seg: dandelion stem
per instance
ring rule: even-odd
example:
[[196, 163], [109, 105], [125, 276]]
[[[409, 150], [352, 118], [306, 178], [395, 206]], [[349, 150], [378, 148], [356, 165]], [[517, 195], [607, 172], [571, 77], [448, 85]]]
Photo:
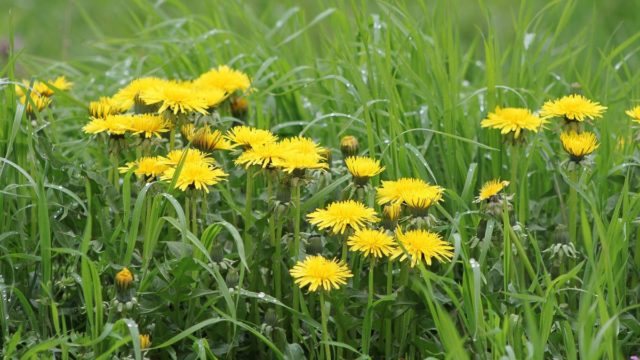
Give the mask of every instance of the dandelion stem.
[[570, 189], [569, 190], [568, 207], [569, 205], [568, 224], [569, 241], [575, 246], [577, 246], [577, 226], [578, 204], [578, 196], [576, 187], [578, 182], [578, 174], [575, 170], [570, 172], [569, 178], [571, 182], [569, 185]]
[[368, 285], [367, 312], [365, 316], [365, 321], [363, 322], [362, 341], [361, 347], [363, 354], [367, 355], [369, 354], [369, 350], [371, 335], [371, 331], [373, 319], [373, 305], [374, 283], [374, 277], [375, 257], [370, 255], [370, 265], [368, 277]]
[[322, 341], [324, 345], [324, 358], [328, 360], [332, 359], [331, 358], [331, 351], [329, 342], [328, 323], [328, 318], [327, 309], [325, 305], [324, 296], [324, 292], [319, 290], [320, 302], [321, 314], [322, 336]]
[[[272, 259], [274, 288], [274, 294], [277, 299], [281, 299], [282, 292], [281, 289], [281, 241], [281, 226], [276, 225], [277, 220], [276, 216], [276, 212], [274, 208], [274, 188], [273, 177], [267, 172], [267, 199], [268, 207], [267, 211], [269, 211], [270, 215], [268, 223], [269, 227], [269, 232], [271, 243], [274, 248], [274, 254]], [[282, 314], [282, 310], [280, 306], [276, 306], [276, 317], [281, 320]], [[275, 230], [277, 226], [279, 230]]]
[[[387, 307], [388, 310], [387, 319], [385, 319], [385, 328], [384, 332], [385, 342], [385, 358], [391, 358], [392, 342], [392, 324], [390, 307]], [[393, 265], [392, 261], [387, 261], [386, 278], [386, 294], [391, 295], [393, 291]]]
[[[300, 244], [300, 224], [301, 220], [300, 197], [300, 187], [298, 179], [294, 179], [292, 199], [293, 200], [294, 214], [293, 223], [294, 221], [294, 233], [293, 246], [290, 254], [294, 261], [295, 262], [299, 260]], [[292, 316], [292, 329], [294, 340], [299, 334], [299, 326], [297, 312], [299, 308], [299, 290], [296, 285], [292, 282], [293, 298], [293, 306], [294, 312]]]

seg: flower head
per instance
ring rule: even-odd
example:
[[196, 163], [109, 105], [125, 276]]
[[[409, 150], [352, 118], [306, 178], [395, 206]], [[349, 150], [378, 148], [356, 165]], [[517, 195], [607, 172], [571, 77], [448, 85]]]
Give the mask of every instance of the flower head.
[[140, 334], [139, 337], [140, 348], [143, 350], [144, 350], [150, 347], [152, 343], [151, 344], [150, 335], [148, 334]]
[[230, 141], [231, 141], [234, 147], [241, 146], [245, 149], [249, 149], [255, 146], [268, 143], [273, 143], [277, 141], [277, 137], [269, 131], [267, 130], [258, 129], [246, 126], [236, 126], [227, 132], [225, 137]]
[[637, 106], [627, 111], [626, 112], [627, 115], [632, 118], [632, 121], [640, 123], [640, 106]]
[[325, 162], [326, 158], [326, 149], [319, 146], [312, 140], [304, 137], [294, 137], [282, 140], [280, 144], [283, 153], [281, 157], [273, 159], [272, 166], [277, 167], [290, 174], [299, 175], [306, 170], [321, 169], [327, 169], [329, 165]]
[[[216, 168], [204, 162], [185, 162], [180, 171], [175, 183], [175, 188], [185, 191], [191, 188], [198, 190], [203, 190], [208, 193], [209, 191], [208, 186], [214, 185], [224, 180], [228, 175], [222, 169]], [[172, 168], [167, 169], [161, 177], [162, 180], [172, 181], [178, 168], [170, 167]]]
[[275, 159], [283, 159], [285, 156], [285, 149], [281, 144], [276, 142], [277, 143], [266, 143], [255, 146], [243, 152], [235, 161], [235, 165], [243, 165], [247, 168], [253, 165], [261, 166], [263, 168], [270, 168], [272, 165]]
[[366, 224], [379, 221], [374, 209], [368, 208], [362, 203], [351, 200], [347, 200], [332, 203], [324, 209], [319, 209], [307, 215], [310, 223], [317, 226], [321, 229], [330, 228], [334, 234], [343, 234], [348, 227], [358, 230]]
[[501, 130], [501, 134], [507, 134], [512, 132], [515, 139], [518, 139], [523, 130], [529, 130], [535, 132], [537, 132], [546, 121], [532, 114], [529, 109], [521, 108], [503, 108], [497, 107], [493, 112], [488, 114], [488, 117], [481, 122], [481, 127], [485, 128], [488, 127]]
[[125, 267], [124, 268], [117, 273], [116, 272], [115, 278], [115, 282], [118, 287], [126, 290], [134, 280], [133, 275], [129, 269]]
[[167, 164], [165, 159], [159, 156], [153, 157], [142, 157], [137, 159], [136, 161], [127, 163], [126, 166], [119, 168], [120, 173], [126, 173], [131, 169], [135, 169], [134, 172], [137, 176], [145, 178], [147, 180], [151, 180], [163, 174], [169, 167]]
[[319, 288], [329, 291], [334, 288], [338, 289], [341, 285], [346, 284], [346, 280], [353, 276], [347, 265], [334, 259], [330, 260], [318, 255], [319, 256], [309, 256], [305, 259], [297, 262], [290, 271], [291, 276], [295, 279], [295, 282], [301, 289], [308, 285], [310, 291], [315, 291]]
[[211, 130], [209, 126], [205, 126], [197, 129], [193, 124], [187, 124], [182, 126], [181, 131], [184, 137], [195, 147], [204, 151], [223, 150], [228, 150], [232, 148], [231, 143], [223, 137], [222, 133], [218, 130]]
[[352, 251], [360, 251], [366, 256], [382, 257], [391, 255], [395, 250], [395, 243], [392, 237], [382, 230], [366, 229], [362, 229], [357, 231], [348, 238], [347, 244]]
[[129, 129], [131, 125], [132, 117], [128, 115], [109, 115], [103, 118], [94, 118], [87, 124], [82, 128], [85, 133], [95, 134], [105, 132], [112, 136], [122, 136]]
[[391, 223], [397, 222], [400, 216], [402, 209], [402, 203], [397, 202], [393, 202], [384, 206], [382, 211], [383, 215], [383, 219], [388, 222]]
[[158, 114], [167, 111], [175, 115], [196, 112], [203, 114], [207, 114], [209, 105], [208, 100], [196, 89], [189, 84], [180, 82], [172, 82], [164, 81], [159, 87], [149, 88], [139, 96], [145, 104], [150, 105], [159, 104]]
[[97, 118], [103, 118], [110, 115], [120, 114], [126, 112], [128, 108], [123, 107], [121, 103], [117, 102], [110, 97], [101, 97], [96, 101], [91, 101], [89, 104], [89, 113], [92, 117]]
[[581, 95], [573, 94], [551, 101], [547, 101], [543, 106], [540, 112], [542, 117], [562, 117], [570, 121], [577, 121], [581, 122], [587, 119], [601, 118], [607, 107], [601, 105], [597, 102], [591, 101]]
[[349, 135], [343, 137], [340, 141], [340, 149], [343, 157], [347, 157], [354, 156], [358, 153], [359, 149], [359, 143], [356, 137]]
[[395, 258], [400, 257], [401, 261], [410, 257], [411, 263], [411, 267], [414, 267], [418, 262], [425, 261], [427, 265], [431, 265], [433, 258], [441, 262], [450, 261], [453, 256], [453, 247], [448, 243], [442, 240], [439, 234], [420, 229], [404, 232], [398, 227], [395, 234], [400, 245], [390, 257]]
[[200, 150], [194, 149], [179, 149], [177, 150], [170, 151], [164, 159], [165, 164], [172, 166], [177, 166], [180, 162], [184, 155], [184, 163], [204, 163], [210, 165], [214, 164], [214, 159], [208, 156]]
[[570, 156], [572, 161], [579, 162], [586, 156], [594, 152], [599, 146], [597, 139], [594, 133], [590, 132], [577, 133], [572, 131], [573, 132], [565, 132], [561, 133], [560, 138], [563, 148]]
[[28, 102], [26, 95], [20, 97], [20, 103], [26, 106], [26, 112], [31, 114], [35, 113], [35, 108], [39, 112], [41, 111], [51, 104], [52, 100], [48, 97], [39, 95], [35, 93], [31, 93]]
[[479, 202], [490, 199], [495, 196], [506, 187], [509, 185], [509, 181], [502, 181], [498, 179], [496, 180], [491, 180], [487, 182], [481, 187], [478, 198], [477, 198], [476, 202]]
[[193, 82], [198, 86], [216, 88], [222, 90], [228, 94], [232, 93], [238, 90], [245, 91], [249, 89], [251, 84], [249, 77], [244, 73], [240, 71], [231, 69], [230, 67], [224, 65], [213, 69], [203, 74]]
[[160, 137], [160, 133], [168, 132], [171, 126], [170, 122], [161, 116], [150, 114], [140, 114], [136, 115], [128, 115], [131, 119], [126, 129], [135, 135], [138, 134], [146, 138], [150, 138], [153, 136]]
[[[73, 84], [67, 80], [64, 76], [60, 76], [50, 82], [35, 81], [31, 88], [31, 92], [36, 94], [40, 96], [49, 97], [53, 95], [56, 90], [65, 91], [71, 88]], [[24, 87], [20, 85], [16, 85], [16, 94], [21, 97], [26, 95], [26, 91], [24, 89], [28, 88], [32, 84], [27, 80], [22, 81]]]
[[420, 179], [410, 178], [402, 178], [395, 181], [382, 181], [382, 185], [377, 190], [377, 200], [378, 204], [383, 205], [390, 203], [404, 203], [413, 208], [420, 209], [425, 209], [433, 204], [442, 201], [444, 189], [439, 186], [430, 184]]
[[384, 167], [380, 165], [380, 161], [368, 157], [358, 156], [350, 156], [345, 159], [345, 164], [349, 172], [353, 177], [357, 185], [363, 185], [367, 183], [370, 178], [379, 174], [384, 171]]
[[148, 91], [160, 88], [166, 85], [170, 81], [155, 77], [145, 77], [141, 78], [135, 79], [126, 86], [118, 91], [113, 97], [113, 101], [121, 107], [128, 110], [137, 103], [143, 103], [141, 96]]

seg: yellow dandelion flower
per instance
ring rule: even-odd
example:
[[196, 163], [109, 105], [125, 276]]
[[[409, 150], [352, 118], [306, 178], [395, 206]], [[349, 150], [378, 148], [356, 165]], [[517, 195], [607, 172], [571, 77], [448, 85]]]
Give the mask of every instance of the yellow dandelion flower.
[[160, 134], [169, 131], [171, 126], [170, 122], [161, 116], [160, 115], [146, 114], [139, 114], [137, 115], [129, 115], [131, 119], [128, 125], [127, 130], [131, 132], [135, 135], [139, 134], [145, 138], [149, 138], [153, 136], [160, 137]]
[[636, 122], [640, 123], [640, 106], [637, 106], [625, 112], [629, 117], [631, 117], [634, 122]]
[[150, 88], [139, 96], [146, 105], [159, 105], [158, 113], [162, 113], [168, 111], [174, 114], [184, 114], [194, 112], [204, 114], [208, 113], [207, 109], [209, 106], [206, 99], [199, 93], [197, 89], [185, 83], [177, 82], [165, 82], [161, 87]]
[[401, 261], [410, 258], [412, 268], [424, 259], [427, 265], [431, 265], [433, 259], [443, 262], [450, 261], [453, 256], [453, 247], [447, 242], [443, 241], [439, 234], [420, 229], [404, 232], [398, 227], [396, 231], [397, 240], [400, 245], [391, 256], [392, 259], [400, 257]]
[[192, 89], [196, 92], [196, 94], [202, 98], [206, 104], [207, 109], [212, 109], [216, 107], [226, 99], [228, 95], [223, 90], [216, 88], [205, 88], [199, 87], [195, 85], [192, 85]]
[[184, 163], [204, 163], [210, 165], [214, 164], [214, 159], [208, 156], [200, 150], [194, 149], [178, 149], [176, 150], [170, 151], [164, 159], [165, 164], [172, 166], [177, 166], [180, 162], [184, 155]]
[[140, 334], [139, 337], [139, 341], [141, 350], [143, 350], [148, 349], [151, 345], [152, 343], [150, 339], [150, 335], [148, 334]]
[[579, 162], [586, 156], [594, 152], [599, 146], [595, 133], [589, 132], [578, 133], [571, 131], [573, 132], [565, 132], [561, 133], [560, 138], [563, 148], [570, 156], [572, 161]]
[[[35, 94], [40, 96], [49, 97], [53, 95], [55, 90], [65, 91], [71, 88], [73, 84], [68, 81], [63, 75], [49, 82], [35, 81], [31, 88], [31, 92]], [[26, 96], [27, 91], [24, 89], [28, 89], [31, 84], [30, 80], [23, 80], [22, 83], [24, 85], [16, 85], [16, 95], [20, 97]]]
[[366, 229], [362, 229], [357, 231], [348, 238], [347, 244], [352, 251], [360, 251], [366, 256], [372, 256], [377, 257], [390, 256], [396, 249], [394, 239], [382, 230]]
[[26, 95], [21, 97], [20, 98], [20, 103], [25, 106], [26, 113], [34, 114], [37, 108], [38, 113], [43, 110], [52, 103], [51, 98], [45, 96], [41, 96], [31, 92], [28, 102]]
[[420, 204], [424, 202], [427, 207], [442, 200], [444, 189], [439, 186], [430, 184], [420, 179], [410, 178], [402, 178], [395, 181], [382, 181], [381, 186], [377, 190], [377, 201], [379, 205], [384, 205], [388, 203], [404, 203], [409, 204], [415, 207], [421, 207]]
[[484, 128], [488, 127], [501, 130], [501, 134], [507, 134], [513, 132], [514, 138], [518, 138], [523, 130], [529, 130], [537, 133], [538, 131], [546, 121], [532, 114], [529, 109], [521, 108], [503, 108], [497, 107], [494, 111], [489, 113], [487, 118], [481, 121], [481, 127]]
[[431, 185], [422, 192], [408, 192], [403, 195], [403, 200], [406, 205], [411, 209], [415, 211], [422, 211], [427, 209], [438, 202], [442, 201], [443, 197], [444, 188], [439, 186]]
[[58, 90], [64, 91], [68, 90], [72, 88], [73, 84], [67, 80], [65, 76], [60, 76], [48, 83], [53, 87]]
[[133, 275], [129, 269], [125, 267], [124, 268], [117, 273], [116, 272], [115, 278], [115, 282], [118, 287], [122, 289], [127, 289], [133, 281], [134, 280]]
[[477, 198], [476, 202], [480, 202], [491, 198], [497, 195], [506, 187], [509, 185], [510, 181], [502, 181], [498, 179], [496, 180], [491, 180], [485, 183], [480, 189], [478, 198]]
[[245, 91], [249, 89], [251, 84], [249, 77], [244, 73], [240, 71], [231, 69], [229, 66], [223, 65], [213, 69], [203, 74], [193, 82], [200, 87], [207, 87], [220, 89], [229, 94], [238, 90]]
[[308, 285], [310, 291], [315, 291], [319, 288], [329, 291], [333, 289], [337, 289], [342, 285], [346, 284], [347, 279], [353, 276], [347, 265], [334, 259], [330, 260], [318, 255], [316, 256], [309, 256], [302, 261], [298, 261], [290, 271], [291, 276], [295, 279], [295, 282], [301, 289]]
[[241, 146], [245, 149], [249, 149], [255, 146], [268, 143], [273, 143], [277, 141], [277, 137], [269, 131], [246, 126], [236, 126], [229, 130], [226, 135], [225, 138], [232, 142], [234, 147]]
[[169, 167], [166, 162], [165, 158], [158, 156], [152, 157], [142, 157], [133, 162], [126, 163], [126, 166], [119, 168], [120, 173], [127, 173], [131, 168], [135, 169], [134, 172], [137, 176], [145, 178], [147, 180], [151, 180], [163, 174]]
[[118, 91], [113, 97], [113, 101], [121, 107], [125, 109], [129, 109], [137, 103], [142, 103], [141, 96], [145, 93], [150, 90], [158, 89], [166, 85], [169, 81], [155, 77], [145, 77], [143, 78], [139, 78], [132, 81], [126, 86]]
[[379, 160], [373, 159], [368, 157], [358, 156], [350, 156], [345, 159], [345, 164], [349, 172], [353, 177], [355, 182], [359, 185], [363, 185], [367, 183], [370, 178], [379, 174], [383, 172], [385, 168], [381, 165]]
[[218, 130], [211, 130], [209, 126], [205, 126], [197, 129], [193, 124], [184, 124], [181, 129], [182, 134], [185, 138], [188, 141], [197, 148], [204, 151], [225, 150], [229, 150], [233, 147], [230, 142], [224, 138], [223, 134]]
[[317, 226], [321, 229], [331, 228], [331, 231], [335, 234], [343, 234], [347, 228], [358, 230], [367, 224], [379, 221], [374, 209], [370, 208], [359, 202], [352, 200], [347, 200], [332, 203], [323, 209], [316, 209], [314, 212], [307, 215], [310, 223]]
[[[185, 191], [189, 189], [203, 190], [208, 193], [209, 191], [208, 186], [214, 185], [224, 180], [228, 175], [222, 169], [216, 168], [204, 162], [185, 162], [182, 167], [175, 184], [175, 188]], [[172, 168], [167, 169], [161, 177], [162, 180], [172, 181], [178, 168]]]
[[343, 137], [340, 141], [340, 149], [343, 156], [344, 157], [354, 156], [358, 153], [359, 149], [359, 143], [356, 137], [349, 135]]
[[243, 152], [235, 161], [235, 165], [243, 165], [247, 168], [253, 165], [261, 166], [263, 168], [271, 168], [275, 159], [284, 159], [286, 149], [281, 144], [276, 142], [277, 143], [268, 143], [255, 146]]
[[89, 103], [89, 113], [92, 117], [99, 118], [103, 118], [109, 115], [121, 114], [127, 111], [128, 109], [121, 106], [121, 104], [115, 101], [110, 97], [100, 97], [97, 101], [93, 101]]
[[281, 157], [272, 159], [272, 166], [278, 168], [289, 174], [294, 174], [294, 176], [302, 176], [305, 170], [321, 170], [328, 169], [328, 164], [320, 157], [314, 154], [296, 153], [286, 153]]
[[541, 109], [540, 114], [543, 117], [562, 117], [570, 121], [578, 121], [582, 122], [586, 119], [590, 119], [601, 118], [607, 107], [601, 106], [598, 102], [594, 102], [581, 95], [574, 94], [572, 95], [568, 95], [556, 100], [546, 102]]
[[388, 204], [383, 207], [383, 214], [384, 220], [388, 221], [389, 222], [397, 222], [400, 216], [402, 209], [402, 203], [397, 202], [393, 202]]
[[122, 136], [130, 127], [131, 120], [131, 116], [127, 115], [109, 115], [104, 118], [94, 118], [87, 124], [82, 128], [85, 133], [95, 134], [105, 132], [112, 136]]
[[327, 149], [320, 146], [311, 139], [305, 137], [299, 136], [288, 138], [281, 141], [281, 146], [287, 150], [287, 152], [293, 152], [303, 154], [307, 154], [317, 156], [320, 158], [325, 159], [326, 157]]

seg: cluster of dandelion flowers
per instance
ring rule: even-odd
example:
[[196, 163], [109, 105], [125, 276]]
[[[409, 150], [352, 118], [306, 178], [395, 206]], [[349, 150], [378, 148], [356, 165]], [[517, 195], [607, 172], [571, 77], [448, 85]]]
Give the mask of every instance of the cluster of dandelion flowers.
[[383, 172], [385, 168], [381, 165], [379, 160], [361, 156], [350, 156], [345, 159], [345, 164], [349, 172], [353, 177], [355, 185], [361, 186], [366, 185], [371, 177], [375, 176]]
[[326, 291], [337, 289], [342, 285], [346, 284], [347, 279], [354, 276], [345, 264], [334, 259], [330, 260], [318, 255], [314, 256], [309, 256], [302, 261], [298, 261], [290, 271], [291, 276], [293, 277], [296, 284], [301, 288], [308, 286], [309, 291], [316, 291], [320, 288]]
[[565, 132], [561, 133], [560, 138], [564, 150], [569, 154], [572, 161], [579, 162], [586, 156], [594, 152], [599, 146], [595, 133], [587, 132], [577, 133], [572, 131], [570, 132]]
[[412, 268], [424, 259], [427, 265], [432, 265], [432, 259], [442, 262], [447, 262], [451, 260], [453, 256], [453, 247], [447, 242], [443, 241], [441, 235], [429, 231], [420, 229], [416, 230], [411, 230], [404, 232], [399, 228], [397, 228], [396, 235], [399, 245], [391, 256], [392, 259], [399, 257], [402, 262], [410, 257]]
[[226, 139], [224, 137], [221, 131], [217, 130], [213, 130], [208, 126], [197, 128], [192, 124], [187, 124], [182, 126], [181, 131], [186, 140], [199, 149], [204, 151], [225, 150], [230, 150], [232, 147], [231, 143]]
[[26, 80], [22, 80], [22, 85], [15, 85], [15, 91], [17, 96], [22, 97], [26, 96], [27, 92], [25, 89], [30, 89], [32, 94], [33, 94], [45, 97], [50, 97], [55, 94], [55, 90], [65, 91], [71, 89], [73, 83], [69, 82], [64, 76], [60, 76], [50, 82], [35, 81], [30, 88], [30, 81]]
[[403, 203], [415, 210], [424, 210], [436, 203], [440, 202], [443, 198], [444, 188], [436, 185], [432, 185], [420, 179], [410, 178], [402, 178], [395, 181], [382, 181], [381, 185], [377, 190], [377, 201], [379, 205], [385, 205], [391, 203]]
[[506, 187], [511, 183], [508, 181], [502, 181], [498, 179], [494, 179], [496, 180], [491, 180], [486, 182], [481, 188], [479, 192], [479, 196], [477, 197], [476, 202], [480, 202], [493, 199]]
[[637, 106], [625, 112], [630, 118], [631, 116], [632, 121], [637, 122], [635, 123], [640, 123], [640, 106]]
[[160, 88], [168, 83], [168, 81], [157, 77], [146, 77], [135, 79], [126, 86], [118, 91], [112, 98], [115, 104], [127, 110], [131, 108], [135, 105], [143, 105], [145, 104], [141, 97], [145, 93], [150, 90]]
[[497, 107], [494, 111], [489, 113], [486, 119], [481, 121], [481, 128], [487, 128], [499, 129], [502, 135], [512, 133], [515, 140], [519, 138], [523, 130], [528, 130], [533, 132], [537, 132], [544, 125], [546, 121], [533, 114], [529, 109], [523, 108], [503, 108]]
[[188, 189], [203, 190], [207, 193], [209, 192], [208, 186], [214, 185], [224, 180], [229, 175], [221, 169], [213, 166], [204, 162], [195, 162], [189, 161], [183, 163], [181, 168], [179, 167], [171, 167], [165, 171], [161, 178], [163, 180], [172, 181], [176, 175], [179, 168], [179, 173], [177, 179], [175, 179], [175, 187], [183, 191], [187, 191]]
[[144, 179], [148, 181], [152, 180], [162, 175], [165, 171], [169, 169], [166, 159], [160, 156], [156, 156], [152, 157], [142, 157], [133, 162], [126, 163], [126, 166], [119, 168], [120, 173], [125, 173], [133, 169], [135, 175]]
[[332, 203], [323, 209], [317, 209], [313, 212], [307, 215], [310, 223], [317, 226], [321, 229], [325, 229], [330, 228], [334, 234], [343, 234], [349, 228], [356, 230], [363, 228], [367, 223], [375, 223], [379, 220], [374, 209], [370, 208], [359, 202], [352, 200], [347, 200]]
[[362, 229], [357, 231], [348, 238], [347, 244], [350, 250], [362, 252], [366, 256], [380, 257], [389, 256], [395, 252], [396, 248], [393, 238], [383, 230], [371, 229]]
[[247, 150], [260, 145], [270, 143], [274, 143], [278, 140], [276, 136], [268, 130], [258, 129], [247, 126], [236, 126], [228, 131], [225, 137], [231, 142], [233, 147], [237, 147], [239, 146]]
[[52, 101], [50, 97], [39, 95], [32, 92], [27, 100], [27, 95], [21, 96], [19, 100], [21, 104], [25, 106], [26, 113], [33, 114], [37, 111], [40, 112], [50, 105]]
[[575, 121], [582, 122], [587, 119], [601, 118], [607, 107], [601, 106], [598, 102], [594, 102], [581, 95], [573, 94], [556, 100], [548, 101], [544, 104], [540, 112], [541, 117], [561, 117], [568, 121]]

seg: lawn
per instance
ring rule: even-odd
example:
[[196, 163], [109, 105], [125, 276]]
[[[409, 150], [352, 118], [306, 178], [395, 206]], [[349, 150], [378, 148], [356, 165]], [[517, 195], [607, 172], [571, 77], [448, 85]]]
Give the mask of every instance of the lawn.
[[640, 3], [632, 1], [567, 0], [283, 1], [72, 1], [0, 0], [0, 352], [5, 359], [628, 359], [640, 356], [640, 201], [638, 176], [640, 127]]

